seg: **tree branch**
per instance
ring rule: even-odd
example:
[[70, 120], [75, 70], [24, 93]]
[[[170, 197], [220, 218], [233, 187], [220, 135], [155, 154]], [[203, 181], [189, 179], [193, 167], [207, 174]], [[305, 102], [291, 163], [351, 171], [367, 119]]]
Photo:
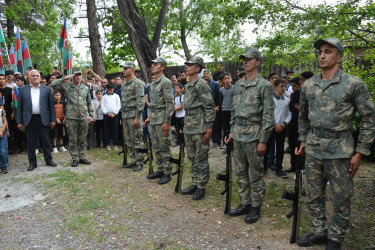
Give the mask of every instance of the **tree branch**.
[[155, 47], [153, 48], [157, 48], [158, 44], [159, 44], [161, 32], [163, 27], [165, 18], [169, 3], [169, 0], [163, 0], [161, 9], [159, 15], [158, 21], [156, 27], [153, 38], [151, 42], [151, 44]]

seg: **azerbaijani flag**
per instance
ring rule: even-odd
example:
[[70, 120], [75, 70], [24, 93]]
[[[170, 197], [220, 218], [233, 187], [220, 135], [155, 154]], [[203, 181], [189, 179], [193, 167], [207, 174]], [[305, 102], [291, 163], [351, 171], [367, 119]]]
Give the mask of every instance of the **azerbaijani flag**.
[[5, 67], [2, 56], [2, 51], [1, 53], [2, 49], [0, 44], [0, 74], [5, 74], [5, 69], [4, 65]]
[[18, 88], [14, 88], [12, 92], [12, 103], [14, 111], [14, 115], [15, 117], [17, 116], [18, 102], [19, 90]]
[[16, 37], [15, 50], [15, 57], [17, 66], [17, 70], [15, 71], [23, 72], [22, 67], [22, 62], [23, 64], [22, 57], [21, 44], [19, 32], [19, 28], [17, 27]]
[[64, 19], [64, 22], [60, 36], [58, 44], [58, 48], [62, 53], [62, 60], [63, 68], [67, 70], [67, 66], [69, 57], [69, 51], [67, 35], [66, 16]]
[[17, 71], [17, 67], [15, 55], [13, 45], [12, 43], [11, 46], [8, 58], [8, 67], [12, 70], [16, 72]]
[[31, 59], [27, 45], [25, 37], [23, 40], [22, 47], [22, 52], [23, 66], [23, 70], [22, 74], [25, 75], [26, 71], [27, 71], [28, 67], [32, 67]]
[[0, 23], [0, 43], [5, 43], [5, 39], [1, 25]]

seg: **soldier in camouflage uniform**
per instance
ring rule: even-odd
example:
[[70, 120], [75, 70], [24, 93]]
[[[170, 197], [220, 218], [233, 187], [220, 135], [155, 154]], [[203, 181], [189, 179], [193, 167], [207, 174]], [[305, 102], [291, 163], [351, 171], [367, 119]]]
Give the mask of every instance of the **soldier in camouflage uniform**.
[[[69, 149], [72, 159], [72, 167], [77, 167], [79, 163], [87, 165], [92, 164], [86, 158], [86, 140], [88, 128], [88, 124], [92, 122], [93, 110], [94, 112], [91, 98], [89, 88], [81, 83], [82, 79], [82, 72], [78, 69], [73, 72], [73, 74], [57, 79], [52, 82], [51, 86], [55, 91], [59, 91], [64, 95], [67, 100], [66, 115], [66, 125], [69, 136]], [[65, 79], [72, 79], [72, 82], [64, 83]]]
[[181, 191], [181, 195], [188, 195], [193, 194], [192, 200], [199, 200], [203, 198], [205, 194], [205, 187], [209, 180], [210, 175], [209, 171], [208, 154], [210, 147], [209, 143], [212, 133], [212, 128], [216, 113], [215, 108], [215, 104], [211, 94], [211, 89], [208, 83], [197, 75], [204, 69], [204, 63], [203, 59], [197, 56], [193, 56], [189, 61], [185, 62], [186, 73], [189, 78], [189, 82], [185, 85], [184, 104], [185, 113], [184, 122], [184, 130], [187, 154], [187, 157], [191, 163], [191, 169], [192, 185], [189, 187]]
[[158, 170], [153, 174], [148, 175], [146, 179], [153, 179], [160, 178], [157, 184], [167, 184], [171, 179], [171, 175], [172, 165], [169, 161], [171, 154], [170, 148], [171, 144], [170, 137], [170, 126], [171, 120], [174, 110], [174, 103], [173, 86], [170, 80], [164, 76], [163, 72], [167, 66], [167, 61], [163, 58], [159, 57], [152, 61], [152, 71], [155, 75], [156, 80], [154, 80], [151, 84], [149, 96], [150, 96], [150, 115], [145, 121], [145, 125], [151, 124], [151, 132], [150, 132], [152, 144], [155, 153], [156, 163]]
[[126, 62], [123, 66], [123, 73], [125, 80], [121, 87], [121, 106], [123, 130], [124, 140], [130, 155], [131, 163], [123, 166], [123, 168], [130, 168], [134, 166], [136, 167], [132, 171], [141, 171], [143, 167], [144, 154], [138, 151], [143, 148], [142, 133], [142, 112], [144, 108], [145, 103], [144, 96], [144, 89], [142, 81], [135, 77], [135, 67], [134, 63], [130, 62]]
[[225, 141], [228, 143], [233, 139], [233, 148], [235, 168], [235, 174], [238, 182], [241, 205], [236, 209], [229, 211], [229, 216], [238, 216], [246, 214], [245, 222], [250, 224], [258, 221], [260, 217], [260, 211], [266, 191], [266, 187], [263, 176], [263, 156], [266, 152], [266, 144], [275, 124], [274, 114], [273, 89], [272, 85], [267, 81], [258, 75], [257, 69], [261, 63], [261, 54], [256, 48], [248, 47], [240, 57], [243, 61], [244, 69], [246, 73], [246, 77], [236, 83], [234, 87], [231, 122], [231, 132], [229, 136]]
[[[328, 243], [326, 249], [341, 249], [341, 244], [349, 230], [350, 202], [354, 192], [353, 178], [359, 168], [362, 155], [369, 155], [371, 145], [375, 135], [375, 108], [366, 85], [361, 79], [341, 71], [339, 65], [343, 55], [344, 49], [339, 40], [334, 38], [318, 39], [313, 46], [319, 50], [318, 57], [321, 73], [314, 76], [303, 84], [300, 97], [299, 132], [300, 148], [295, 150], [297, 154], [301, 155], [306, 151], [306, 172], [308, 197], [307, 202], [311, 215], [311, 225], [313, 233], [297, 240], [299, 246], [309, 246]], [[327, 180], [331, 186], [332, 196], [333, 216], [328, 230], [326, 224], [325, 195]], [[354, 141], [351, 133], [352, 121], [357, 111], [361, 118], [358, 144], [354, 148]]]

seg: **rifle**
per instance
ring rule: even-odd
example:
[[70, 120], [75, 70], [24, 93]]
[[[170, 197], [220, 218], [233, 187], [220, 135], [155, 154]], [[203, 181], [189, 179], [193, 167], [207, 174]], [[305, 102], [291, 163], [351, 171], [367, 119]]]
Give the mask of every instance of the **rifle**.
[[149, 135], [147, 131], [147, 148], [145, 149], [138, 149], [139, 152], [143, 153], [147, 153], [147, 158], [142, 162], [147, 163], [148, 161], [149, 165], [149, 174], [154, 174], [152, 163], [153, 161], [153, 157], [151, 144], [151, 140]]
[[183, 174], [184, 156], [184, 145], [185, 144], [181, 143], [179, 149], [179, 157], [180, 158], [176, 159], [172, 157], [169, 158], [169, 162], [173, 163], [177, 165], [177, 169], [176, 171], [172, 173], [172, 176], [177, 174], [177, 180], [175, 188], [175, 192], [177, 193], [181, 192], [181, 187]]
[[232, 186], [232, 172], [231, 153], [232, 143], [228, 143], [226, 146], [226, 172], [227, 173], [223, 174], [218, 173], [216, 177], [217, 180], [221, 181], [225, 181], [225, 189], [221, 192], [221, 196], [222, 195], [226, 194], [226, 200], [225, 205], [224, 214], [226, 214], [231, 210], [231, 206]]
[[298, 238], [299, 240], [300, 224], [301, 211], [302, 203], [301, 199], [302, 191], [302, 181], [303, 171], [304, 161], [304, 157], [298, 156], [297, 159], [297, 165], [296, 176], [295, 180], [294, 193], [290, 193], [286, 191], [285, 190], [281, 198], [284, 198], [293, 202], [292, 205], [292, 211], [287, 214], [287, 219], [293, 216], [292, 235], [291, 233], [290, 244], [291, 244], [295, 243]]
[[123, 162], [123, 166], [128, 164], [127, 159], [127, 146], [125, 142], [124, 141], [124, 145], [122, 151], [118, 152], [118, 155], [124, 154]]

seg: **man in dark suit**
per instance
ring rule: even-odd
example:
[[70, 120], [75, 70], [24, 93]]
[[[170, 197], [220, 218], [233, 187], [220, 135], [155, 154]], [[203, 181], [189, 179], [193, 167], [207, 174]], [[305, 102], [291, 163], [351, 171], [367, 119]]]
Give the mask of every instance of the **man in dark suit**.
[[37, 167], [37, 161], [35, 151], [35, 147], [39, 134], [41, 145], [42, 143], [44, 157], [47, 166], [55, 167], [58, 165], [53, 162], [51, 154], [51, 147], [49, 133], [49, 129], [53, 129], [56, 123], [56, 116], [53, 98], [50, 87], [40, 84], [41, 79], [38, 70], [31, 70], [29, 73], [29, 78], [30, 84], [19, 89], [19, 93], [17, 117], [18, 128], [23, 131], [26, 127], [27, 145], [28, 157], [30, 165], [26, 170], [31, 171]]

